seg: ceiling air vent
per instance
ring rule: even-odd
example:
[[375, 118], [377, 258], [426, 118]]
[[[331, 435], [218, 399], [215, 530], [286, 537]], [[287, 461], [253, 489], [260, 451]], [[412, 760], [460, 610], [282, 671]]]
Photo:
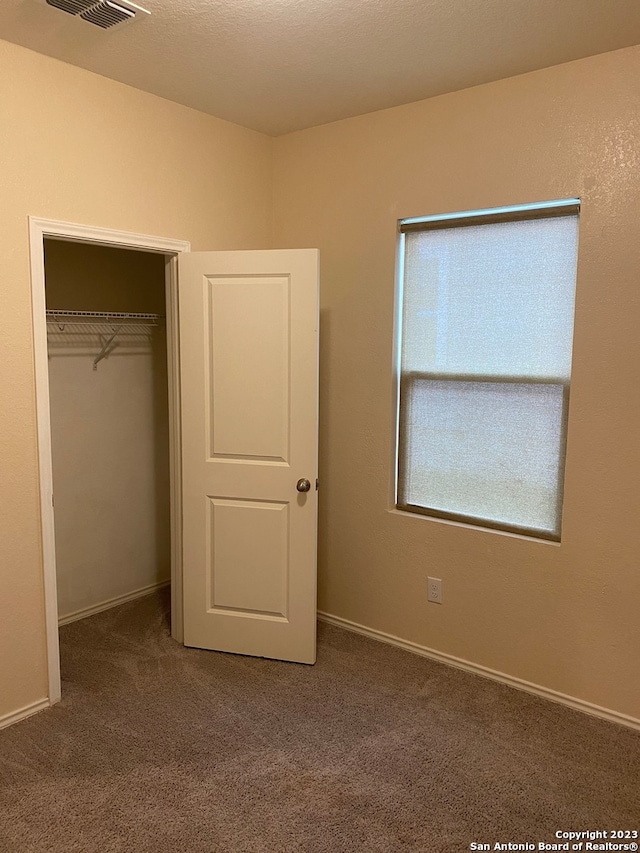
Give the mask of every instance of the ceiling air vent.
[[108, 0], [104, 0], [80, 14], [82, 19], [101, 27], [108, 28], [124, 22], [135, 17], [135, 13], [119, 5]]
[[134, 20], [138, 15], [143, 16], [151, 13], [128, 0], [119, 0], [115, 2], [111, 0], [44, 0], [49, 5], [75, 16], [104, 29], [111, 28]]
[[47, 4], [55, 7], [71, 14], [77, 15], [86, 10], [92, 3], [87, 0], [46, 0]]

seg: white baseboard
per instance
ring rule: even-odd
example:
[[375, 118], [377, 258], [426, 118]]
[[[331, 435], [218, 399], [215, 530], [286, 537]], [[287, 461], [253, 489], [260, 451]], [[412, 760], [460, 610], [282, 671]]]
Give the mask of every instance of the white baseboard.
[[324, 612], [318, 611], [318, 619], [333, 625], [400, 648], [445, 664], [504, 684], [509, 686], [567, 706], [584, 713], [617, 723], [636, 730], [640, 730], [640, 719], [626, 715], [550, 689], [432, 649]]
[[115, 597], [99, 603], [59, 617], [58, 624], [60, 627], [75, 621], [86, 618], [93, 615], [125, 603], [150, 594], [170, 584], [169, 580], [145, 586], [144, 587], [123, 595]]
[[10, 726], [27, 718], [51, 706], [50, 705], [49, 699], [43, 699], [26, 706], [22, 708], [0, 717], [0, 729]]

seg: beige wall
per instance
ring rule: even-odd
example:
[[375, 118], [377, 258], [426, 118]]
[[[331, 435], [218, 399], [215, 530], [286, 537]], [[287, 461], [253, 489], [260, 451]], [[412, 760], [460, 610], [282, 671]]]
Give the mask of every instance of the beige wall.
[[[275, 140], [275, 246], [318, 246], [321, 251], [321, 477], [319, 606], [323, 611], [639, 719], [640, 587], [639, 393], [640, 261], [640, 48], [632, 48], [422, 102], [300, 132]], [[560, 546], [389, 512], [395, 236], [397, 218], [568, 197], [582, 197], [573, 380], [568, 443], [563, 539]], [[426, 605], [426, 575], [444, 580], [444, 605]]]
[[[0, 340], [0, 519], [0, 717], [45, 697], [46, 682], [29, 277], [27, 215], [33, 215], [192, 240], [193, 248], [263, 248], [270, 244], [272, 176], [277, 193], [273, 210], [275, 246], [318, 246], [322, 250], [320, 606], [325, 611], [623, 713], [640, 717], [637, 659], [640, 646], [640, 602], [637, 423], [640, 412], [637, 344], [640, 304], [639, 95], [640, 49], [634, 48], [284, 137], [275, 141], [275, 171], [271, 172], [272, 140], [0, 41], [0, 241], [3, 251], [5, 325]], [[583, 202], [563, 543], [558, 546], [389, 513], [392, 319], [396, 220], [400, 217], [577, 195]], [[445, 605], [426, 605], [426, 575], [443, 577]]]
[[267, 248], [270, 238], [271, 175], [271, 139], [1, 41], [0, 41], [0, 244], [2, 251], [3, 332], [0, 338], [0, 647], [0, 718], [44, 698], [47, 693], [40, 534], [27, 216], [31, 215], [189, 240], [193, 249]]
[[[93, 370], [93, 363], [110, 326], [48, 325], [49, 382], [55, 511], [56, 570], [59, 617], [64, 618], [170, 579], [170, 524], [168, 394], [166, 333], [164, 325], [140, 331], [123, 329], [115, 342], [115, 348]], [[164, 255], [45, 239], [46, 307], [63, 310], [165, 313], [165, 260]]]
[[46, 238], [45, 242], [45, 255], [46, 303], [48, 309], [112, 312], [156, 313], [164, 315], [166, 310], [165, 285], [165, 258], [163, 254]]

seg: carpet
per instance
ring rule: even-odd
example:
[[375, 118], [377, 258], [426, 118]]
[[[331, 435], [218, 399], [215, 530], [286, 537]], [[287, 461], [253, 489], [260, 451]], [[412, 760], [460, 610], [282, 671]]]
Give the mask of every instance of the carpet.
[[63, 700], [53, 708], [0, 732], [0, 850], [4, 853], [276, 853], [467, 851], [476, 845], [565, 843], [555, 832], [640, 829], [640, 734], [326, 624], [319, 624], [318, 662], [314, 667], [183, 648], [169, 637], [169, 600], [165, 590], [60, 629]]

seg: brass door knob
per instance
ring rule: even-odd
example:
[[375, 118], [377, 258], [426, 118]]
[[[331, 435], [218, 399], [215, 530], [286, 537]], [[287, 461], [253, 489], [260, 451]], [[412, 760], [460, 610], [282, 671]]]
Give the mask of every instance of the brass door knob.
[[298, 480], [296, 487], [299, 492], [306, 492], [310, 491], [311, 485], [310, 480], [303, 478]]

